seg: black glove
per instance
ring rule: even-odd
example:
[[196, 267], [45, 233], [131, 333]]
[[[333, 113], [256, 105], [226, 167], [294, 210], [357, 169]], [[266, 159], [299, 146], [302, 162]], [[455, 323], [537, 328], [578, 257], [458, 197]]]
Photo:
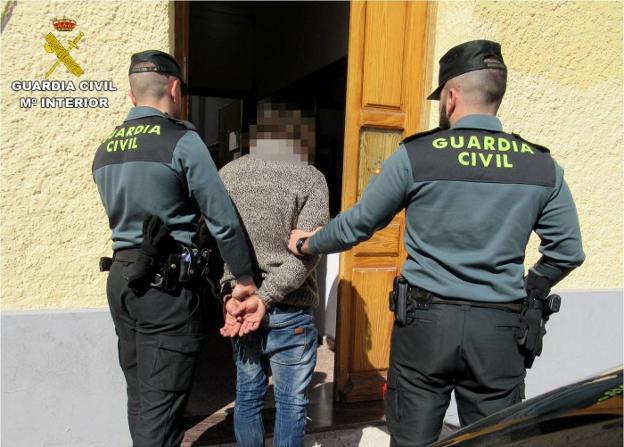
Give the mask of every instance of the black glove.
[[155, 257], [160, 253], [167, 252], [168, 250], [174, 242], [172, 237], [170, 236], [171, 232], [158, 216], [148, 215], [144, 221], [143, 226], [143, 241], [141, 245], [141, 250], [149, 256]]
[[525, 359], [525, 367], [530, 369], [535, 358], [541, 354], [543, 337], [546, 333], [543, 315], [542, 303], [536, 300], [530, 300], [530, 304], [522, 311], [520, 326], [517, 336], [517, 342], [521, 352]]
[[540, 276], [531, 269], [529, 271], [525, 278], [525, 290], [529, 299], [534, 299], [545, 300], [549, 294], [552, 286], [552, 283], [550, 279], [544, 276]]
[[171, 232], [158, 216], [148, 215], [145, 219], [143, 225], [143, 240], [140, 249], [139, 257], [127, 274], [128, 285], [132, 288], [138, 288], [145, 285], [146, 279], [149, 279], [149, 274], [156, 266], [160, 254], [166, 254], [170, 252], [171, 248], [174, 244], [174, 240], [170, 235]]

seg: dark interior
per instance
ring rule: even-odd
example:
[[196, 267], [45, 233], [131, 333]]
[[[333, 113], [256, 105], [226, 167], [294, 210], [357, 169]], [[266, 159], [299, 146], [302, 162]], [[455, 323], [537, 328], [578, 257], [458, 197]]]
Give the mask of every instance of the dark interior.
[[196, 124], [218, 167], [248, 152], [246, 134], [250, 123], [254, 122], [258, 102], [265, 101], [286, 103], [312, 114], [316, 120], [316, 167], [326, 175], [330, 191], [330, 208], [332, 215], [338, 214], [340, 206], [346, 77], [349, 3], [345, 2], [190, 2], [190, 49], [189, 60], [190, 120]]

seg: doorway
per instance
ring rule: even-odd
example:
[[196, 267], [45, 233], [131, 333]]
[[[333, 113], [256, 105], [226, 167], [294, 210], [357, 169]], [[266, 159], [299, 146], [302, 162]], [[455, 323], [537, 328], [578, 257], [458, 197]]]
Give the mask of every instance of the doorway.
[[[332, 216], [339, 211], [340, 202], [347, 59], [348, 19], [349, 3], [343, 2], [189, 2], [189, 25], [188, 78], [190, 94], [189, 119], [195, 123], [220, 167], [232, 159], [247, 153], [246, 133], [256, 114], [256, 108], [259, 102], [285, 103], [313, 115], [316, 119], [317, 153], [314, 165], [326, 176], [329, 184]], [[240, 112], [240, 120], [236, 128], [229, 129], [223, 120], [230, 120], [229, 125], [235, 125], [232, 116], [224, 117], [233, 108]], [[221, 135], [225, 127], [228, 132], [227, 136]]]
[[[248, 153], [248, 129], [255, 119], [258, 104], [267, 102], [285, 104], [315, 117], [316, 151], [314, 166], [324, 174], [329, 188], [330, 213], [332, 217], [339, 213], [341, 205], [349, 15], [349, 2], [187, 2], [180, 10], [185, 11], [188, 27], [186, 32], [188, 57], [185, 63], [189, 88], [188, 119], [194, 123], [219, 169], [232, 160]], [[218, 335], [219, 318], [212, 318], [210, 336], [199, 363], [193, 390], [186, 412], [191, 439], [204, 443], [228, 439], [231, 434], [231, 411], [234, 399], [234, 368], [229, 342]], [[314, 317], [321, 336], [317, 365], [310, 391], [311, 406], [332, 402], [334, 365], [333, 344], [335, 334], [338, 254], [323, 258], [317, 271], [319, 283], [320, 303]], [[268, 434], [272, 425], [269, 397], [265, 417]]]

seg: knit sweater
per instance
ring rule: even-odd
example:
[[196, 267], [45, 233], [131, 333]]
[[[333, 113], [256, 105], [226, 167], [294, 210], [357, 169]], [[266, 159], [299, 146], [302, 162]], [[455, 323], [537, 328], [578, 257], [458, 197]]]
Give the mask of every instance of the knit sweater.
[[[322, 173], [312, 166], [302, 165], [280, 161], [266, 160], [247, 155], [233, 161], [220, 170], [222, 181], [236, 207], [252, 248], [251, 252], [254, 265], [258, 295], [269, 305], [275, 302], [298, 306], [315, 307], [318, 303], [318, 290], [315, 268], [319, 260], [318, 256], [303, 258], [296, 257], [288, 251], [288, 241], [291, 229], [297, 228], [308, 231], [328, 223], [329, 217], [327, 183]], [[226, 291], [234, 277], [226, 266], [221, 283]]]

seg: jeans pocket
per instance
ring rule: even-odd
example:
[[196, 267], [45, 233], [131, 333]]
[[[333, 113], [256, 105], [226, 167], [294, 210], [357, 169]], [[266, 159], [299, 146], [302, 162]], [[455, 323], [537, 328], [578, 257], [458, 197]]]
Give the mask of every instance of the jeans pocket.
[[387, 379], [387, 388], [384, 399], [385, 411], [387, 422], [390, 429], [400, 422], [401, 416], [400, 411], [398, 374], [389, 372]]
[[271, 329], [282, 329], [299, 326], [306, 326], [311, 324], [313, 320], [309, 309], [302, 308], [298, 309], [294, 309], [291, 311], [281, 311], [278, 309], [274, 309], [268, 313], [268, 317], [267, 326]]
[[271, 357], [271, 361], [282, 365], [295, 365], [301, 363], [305, 353], [308, 349], [313, 347], [318, 333], [316, 329], [313, 325], [302, 327], [298, 327], [283, 329], [271, 329], [269, 336], [269, 348], [272, 353]]
[[151, 348], [155, 350], [154, 355], [154, 361], [147, 383], [155, 388], [164, 391], [185, 391], [189, 389], [192, 383], [195, 363], [202, 346], [202, 336], [183, 335], [185, 336], [164, 336], [160, 338], [157, 347]]

